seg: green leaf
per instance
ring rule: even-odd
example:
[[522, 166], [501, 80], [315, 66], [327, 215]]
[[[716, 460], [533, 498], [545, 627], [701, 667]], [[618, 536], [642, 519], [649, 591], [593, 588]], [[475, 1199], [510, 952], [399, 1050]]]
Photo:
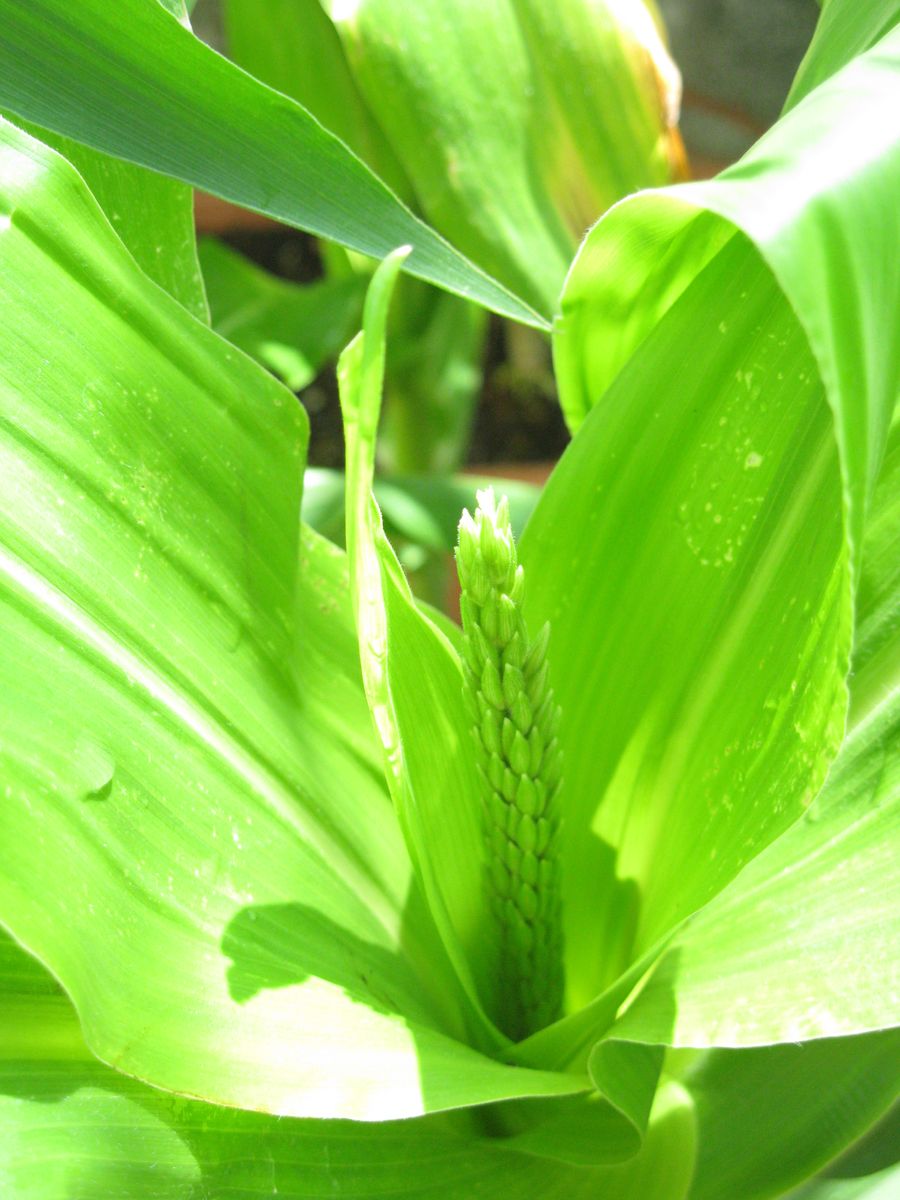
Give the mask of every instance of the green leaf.
[[183, 1200], [187, 1196], [279, 1196], [310, 1200], [335, 1191], [348, 1200], [406, 1197], [410, 1200], [470, 1200], [474, 1193], [502, 1200], [537, 1195], [553, 1200], [593, 1200], [598, 1194], [613, 1200], [683, 1200], [693, 1161], [694, 1133], [690, 1101], [683, 1090], [671, 1087], [661, 1095], [643, 1151], [628, 1163], [608, 1169], [576, 1169], [509, 1150], [509, 1143], [484, 1136], [477, 1126], [439, 1117], [371, 1124], [274, 1118], [177, 1098], [117, 1073], [92, 1059], [80, 1036], [75, 1012], [44, 971], [0, 932], [0, 1190], [10, 1200], [95, 1200], [102, 1196], [127, 1196], [135, 1200]]
[[194, 316], [208, 324], [209, 314], [197, 255], [192, 188], [121, 160], [113, 158], [33, 124], [17, 120], [18, 125], [68, 159], [86, 182], [110, 223], [144, 272], [184, 306]]
[[[67, 158], [81, 174], [115, 230], [145, 273], [184, 305], [198, 319], [209, 322], [209, 314], [197, 257], [192, 189], [133, 164], [108, 156], [53, 132], [19, 121], [26, 130]], [[186, 10], [183, 0], [159, 0], [166, 9], [187, 25]]]
[[[562, 403], [571, 425], [576, 427], [663, 314], [696, 275], [740, 229], [750, 239], [770, 269], [806, 335], [835, 418], [847, 494], [851, 549], [859, 546], [867, 501], [879, 470], [900, 376], [900, 345], [887, 334], [900, 301], [900, 280], [888, 267], [900, 236], [900, 215], [892, 201], [900, 179], [900, 117], [896, 102], [900, 32], [894, 31], [828, 81], [775, 125], [740, 162], [712, 181], [667, 189], [627, 201], [597, 225], [585, 242], [568, 282], [555, 348]], [[715, 330], [727, 314], [709, 312], [707, 330]]]
[[884, 462], [868, 515], [856, 607], [851, 704], [851, 719], [861, 720], [869, 709], [885, 696], [900, 673], [900, 494], [900, 408], [898, 408], [890, 433]]
[[[900, 935], [898, 886], [893, 851], [900, 828], [900, 776], [894, 751], [900, 735], [900, 657], [896, 615], [900, 602], [900, 577], [889, 547], [895, 535], [900, 479], [897, 467], [900, 424], [894, 421], [885, 464], [874, 495], [863, 553], [863, 603], [858, 607], [857, 672], [852, 679], [851, 729], [822, 793], [804, 819], [766, 850], [679, 935], [624, 1023], [633, 1026], [647, 1020], [654, 1009], [657, 1028], [651, 1041], [668, 1040], [674, 1002], [679, 1012], [676, 1037], [681, 1044], [748, 1044], [834, 1036], [900, 1023], [898, 969], [890, 949]], [[900, 1083], [900, 1054], [895, 1052], [886, 1063], [895, 1087]], [[759, 980], [766, 958], [779, 964], [761, 990]], [[873, 1040], [857, 1042], [861, 1050]]]
[[[562, 708], [569, 842], [564, 874], [572, 1008], [579, 1006], [725, 886], [741, 868], [796, 820], [818, 791], [843, 731], [851, 612], [848, 554], [856, 550], [900, 381], [900, 357], [891, 330], [900, 299], [894, 262], [900, 245], [898, 137], [884, 113], [894, 113], [900, 43], [893, 34], [791, 112], [740, 165], [716, 181], [639, 197], [618, 206], [591, 233], [570, 275], [555, 343], [563, 401], [576, 424], [589, 414], [542, 496], [522, 543], [521, 557], [531, 577], [529, 620], [553, 625], [553, 674]], [[723, 1039], [732, 1009], [717, 1008], [718, 1033], [695, 1025], [680, 1045]], [[871, 1027], [849, 1011], [835, 1034]], [[755, 238], [750, 239], [711, 211], [729, 214]], [[846, 535], [842, 523], [842, 490], [849, 513]]]
[[811, 44], [797, 72], [785, 105], [786, 112], [854, 58], [870, 48], [900, 22], [900, 3], [896, 0], [832, 0], [823, 9]]
[[[391, 292], [406, 251], [398, 251], [383, 263], [374, 276], [366, 302], [363, 331], [342, 354], [338, 369], [345, 434], [347, 471], [346, 538], [364, 684], [375, 724], [384, 749], [386, 774], [413, 863], [454, 965], [471, 995], [489, 1010], [496, 1000], [492, 967], [496, 958], [496, 933], [486, 911], [482, 888], [483, 868], [479, 782], [462, 697], [463, 681], [458, 656], [437, 628], [417, 609], [394, 553], [385, 537], [372, 492], [375, 444], [383, 385], [387, 312]], [[503, 1038], [485, 1019], [484, 1036], [500, 1044]]]
[[485, 7], [454, 0], [422, 0], [413, 6], [396, 0], [366, 0], [349, 6], [325, 2], [341, 34], [353, 75], [368, 105], [410, 178], [420, 208], [437, 229], [541, 312], [554, 312], [566, 270], [585, 225], [626, 191], [671, 178], [664, 144], [668, 133], [659, 102], [658, 61], [674, 72], [643, 4], [628, 5], [630, 23], [614, 19], [622, 6], [556, 4], [552, 21], [542, 16], [539, 6], [506, 0]]
[[411, 187], [383, 133], [366, 106], [351, 74], [337, 30], [318, 0], [226, 0], [223, 7], [229, 52], [241, 67], [276, 90], [294, 98], [371, 167], [405, 202], [411, 199]]
[[[481, 790], [469, 744], [471, 720], [463, 704], [463, 680], [457, 653], [415, 604], [381, 526], [380, 514], [372, 494], [374, 446], [383, 376], [388, 301], [402, 258], [402, 250], [387, 260], [375, 275], [366, 304], [362, 334], [346, 350], [338, 367], [347, 447], [347, 541], [363, 671], [369, 703], [382, 740], [393, 797], [422, 886], [458, 972], [498, 1026], [504, 1025], [503, 994], [497, 991], [498, 931], [486, 907], [483, 882], [484, 840], [481, 831]], [[639, 1150], [656, 1090], [660, 1057], [655, 1051], [631, 1046], [609, 1047], [584, 1064], [595, 1090], [590, 1096], [502, 1106], [495, 1119], [511, 1138], [510, 1144], [530, 1154], [583, 1165], [629, 1157]], [[569, 1091], [587, 1091], [587, 1075], [567, 1072], [547, 1077], [569, 1081]], [[564, 1069], [568, 1059], [536, 1056], [523, 1065]], [[502, 1042], [495, 1028], [475, 1029], [478, 1039]], [[629, 991], [625, 982], [619, 995], [608, 997], [610, 1017]], [[562, 1082], [546, 1093], [562, 1094]]]
[[697, 1165], [689, 1200], [757, 1200], [781, 1196], [792, 1186], [809, 1177], [868, 1129], [893, 1100], [900, 1082], [900, 1031], [749, 1050], [717, 1050], [704, 1055], [683, 1081], [695, 1102], [698, 1131]]
[[[758, 858], [680, 934], [616, 1032], [622, 1036], [675, 1045], [751, 1045], [845, 1035], [899, 1023], [897, 966], [890, 949], [900, 930], [898, 907], [900, 900], [893, 851], [900, 828], [900, 770], [890, 752], [900, 734], [900, 707], [895, 696], [856, 727], [833, 769], [826, 790], [804, 819]], [[778, 962], [778, 971], [766, 971], [764, 963]]]
[[[89, 1045], [105, 1061], [172, 1090], [273, 1112], [377, 1119], [585, 1085], [577, 1077], [526, 1073], [483, 1057], [463, 1043], [469, 1010], [418, 892], [383, 783], [362, 689], [343, 556], [312, 535], [299, 539], [298, 515], [307, 423], [293, 397], [142, 275], [70, 165], [7, 124], [0, 127], [0, 280], [11, 307], [0, 333], [3, 410], [0, 545], [2, 602], [0, 746], [7, 794], [0, 812], [0, 918], [61, 980], [79, 1010]], [[53, 356], [46, 353], [47, 311], [55, 313]]]
[[[583, 1006], [691, 912], [705, 904], [755, 854], [790, 825], [815, 795], [841, 739], [850, 628], [849, 578], [842, 536], [838, 461], [828, 414], [808, 348], [771, 279], [743, 240], [736, 239], [687, 288], [585, 422], [545, 488], [521, 544], [521, 560], [532, 581], [527, 619], [536, 626], [549, 619], [553, 641], [551, 669], [560, 704], [567, 836], [563, 871], [572, 1009]], [[716, 335], [696, 339], [716, 313]]]
[[273, 277], [221, 243], [205, 238], [199, 245], [200, 261], [210, 306], [213, 328], [223, 337], [256, 359], [297, 392], [308, 385], [321, 368], [341, 350], [359, 323], [366, 282], [362, 276], [304, 285], [293, 284]]
[[642, 0], [562, 0], [551, 7], [539, 0], [512, 0], [512, 5], [555, 110], [556, 169], [550, 177], [550, 193], [578, 238], [596, 217], [617, 200], [645, 187], [661, 185], [687, 173], [677, 126], [681, 96], [681, 76], [667, 49], [659, 13], [653, 3]]
[[836, 1178], [843, 1178], [871, 1174], [900, 1162], [900, 1096], [884, 1116], [844, 1153], [830, 1164], [823, 1173]]
[[414, 246], [407, 270], [499, 312], [539, 326], [546, 320], [468, 261], [405, 208], [381, 180], [301, 106], [255, 80], [213, 52], [155, 2], [121, 0], [113, 7], [101, 0], [0, 0], [4, 36], [0, 48], [0, 108], [110, 154], [145, 166], [377, 258], [404, 240]]
[[875, 1174], [851, 1179], [833, 1179], [827, 1178], [814, 1181], [799, 1190], [790, 1194], [789, 1200], [895, 1200], [900, 1184], [900, 1166], [892, 1166]]

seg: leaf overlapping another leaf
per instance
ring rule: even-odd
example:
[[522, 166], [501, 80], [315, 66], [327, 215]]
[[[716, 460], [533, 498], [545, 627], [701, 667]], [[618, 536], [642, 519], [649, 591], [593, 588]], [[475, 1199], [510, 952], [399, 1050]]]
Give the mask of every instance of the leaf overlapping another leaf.
[[415, 248], [407, 265], [410, 272], [498, 311], [539, 327], [548, 320], [462, 255], [403, 205], [386, 184], [300, 105], [245, 74], [200, 42], [156, 2], [119, 0], [114, 10], [100, 0], [81, 0], [75, 7], [62, 0], [1, 0], [0, 9], [5, 34], [0, 46], [0, 108], [113, 156], [124, 158], [377, 258], [406, 240]]
[[[8, 124], [3, 129], [2, 279], [14, 317], [3, 329], [3, 681], [2, 746], [7, 795], [0, 817], [6, 854], [0, 884], [0, 913], [17, 937], [50, 964], [74, 999], [93, 1051], [122, 1069], [185, 1093], [270, 1111], [379, 1118], [545, 1090], [578, 1091], [584, 1080], [505, 1068], [462, 1043], [469, 1009], [422, 903], [375, 759], [339, 554], [301, 531], [297, 519], [307, 424], [291, 395], [142, 276], [70, 165]], [[45, 341], [47, 308], [59, 314], [52, 348]]]
[[[722, 182], [625, 203], [595, 230], [571, 276], [557, 342], [569, 410], [584, 422], [537, 510], [521, 550], [537, 587], [530, 616], [554, 619], [554, 672], [567, 720], [569, 1014], [516, 1048], [492, 1028], [491, 936], [479, 901], [480, 845], [455, 648], [413, 603], [370, 501], [388, 266], [347, 359], [350, 547], [357, 624], [347, 603], [344, 559], [296, 526], [305, 428], [288, 395], [145, 279], [66, 163], [4, 125], [0, 270], [13, 315], [1, 330], [3, 687], [15, 700], [0, 728], [10, 787], [1, 812], [0, 918], [49, 964], [74, 997], [91, 1048], [117, 1066], [175, 1090], [279, 1112], [375, 1118], [487, 1103], [509, 1142], [486, 1145], [472, 1125], [319, 1126], [168, 1100], [85, 1059], [71, 1010], [44, 980], [6, 1005], [3, 1106], [18, 1162], [49, 1160], [91, 1111], [97, 1170], [85, 1186], [146, 1179], [146, 1165], [108, 1134], [118, 1123], [139, 1130], [175, 1186], [228, 1190], [220, 1164], [248, 1154], [245, 1192], [288, 1183], [297, 1196], [338, 1178], [348, 1194], [405, 1187], [384, 1155], [418, 1154], [436, 1178], [414, 1177], [415, 1195], [470, 1196], [474, 1187], [673, 1200], [689, 1193], [695, 1131], [690, 1094], [664, 1083], [651, 1108], [664, 1046], [758, 1046], [741, 1070], [771, 1054], [773, 1094], [794, 1095], [780, 1042], [809, 1037], [840, 1101], [869, 1046], [820, 1040], [894, 1022], [892, 966], [877, 947], [897, 926], [889, 852], [897, 822], [895, 578], [889, 552], [897, 483], [890, 425], [899, 386], [895, 343], [898, 129], [871, 123], [895, 112], [900, 45], [893, 33], [795, 107], [779, 129]], [[734, 1186], [757, 1198], [790, 1185], [856, 1132], [843, 1126], [765, 1173], [750, 1153], [734, 1157]], [[662, 1066], [695, 1088], [708, 1165], [730, 1133], [702, 1110], [723, 1097], [721, 1058], [687, 1072], [672, 1055]], [[855, 578], [861, 579], [852, 731], [822, 793], [800, 817], [836, 751], [844, 708]], [[599, 1131], [633, 1151], [621, 1167], [570, 1169], [560, 1163], [610, 1152]], [[356, 660], [360, 634], [366, 687], [387, 755], [390, 807]], [[884, 1062], [865, 1104], [876, 1114], [891, 1085]], [[54, 348], [45, 343], [46, 311], [61, 314]], [[542, 1095], [529, 1114], [496, 1101]], [[193, 1137], [227, 1126], [203, 1153]], [[35, 1097], [53, 1116], [36, 1122]]]

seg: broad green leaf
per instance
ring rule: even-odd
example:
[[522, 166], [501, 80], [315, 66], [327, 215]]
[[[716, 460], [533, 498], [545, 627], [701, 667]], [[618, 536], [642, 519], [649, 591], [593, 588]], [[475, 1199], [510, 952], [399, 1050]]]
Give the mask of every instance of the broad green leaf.
[[213, 328], [222, 336], [259, 361], [296, 392], [308, 385], [326, 362], [336, 356], [358, 326], [366, 282], [363, 276], [299, 285], [273, 277], [221, 243], [205, 238], [199, 245], [200, 262], [209, 300]]
[[[93, 1052], [121, 1069], [176, 1091], [279, 1113], [380, 1119], [584, 1085], [576, 1077], [523, 1072], [486, 1058], [462, 1043], [469, 1011], [420, 896], [380, 772], [362, 689], [342, 555], [312, 535], [300, 540], [298, 515], [307, 423], [291, 394], [190, 315], [138, 270], [69, 163], [9, 125], [0, 126], [0, 278], [10, 307], [0, 335], [2, 405], [0, 563], [2, 601], [0, 749], [7, 792], [0, 814], [0, 920], [50, 967], [73, 998]], [[54, 314], [52, 357], [46, 345], [48, 311]]]
[[[893, 671], [879, 672], [880, 694], [861, 708], [822, 793], [806, 816], [761, 855], [674, 939], [672, 947], [616, 1029], [617, 1036], [633, 1036], [640, 1027], [639, 1040], [684, 1045], [746, 1045], [838, 1036], [900, 1024], [900, 981], [894, 948], [900, 935], [900, 894], [895, 861], [900, 829], [900, 766], [895, 750], [900, 738], [897, 633], [881, 652]], [[879, 518], [896, 505], [897, 473], [887, 470], [876, 496], [873, 545], [878, 547]], [[874, 558], [868, 566], [869, 577], [878, 585], [881, 567], [893, 585], [892, 608], [897, 606], [897, 588], [893, 562]], [[891, 1068], [900, 1086], [900, 1055], [895, 1047]], [[766, 970], [764, 963], [778, 962], [778, 971]]]
[[502, 313], [539, 326], [546, 320], [475, 266], [408, 211], [380, 179], [300, 105], [250, 77], [199, 41], [158, 4], [140, 0], [120, 0], [112, 7], [103, 0], [0, 0], [0, 19], [5, 33], [0, 46], [0, 108], [98, 149], [194, 185], [229, 200], [378, 258], [403, 241], [414, 246], [406, 267], [411, 272]]
[[[817, 89], [773, 127], [740, 162], [711, 181], [654, 192], [619, 205], [587, 237], [569, 279], [554, 347], [562, 402], [571, 426], [577, 426], [668, 308], [700, 270], [740, 229], [754, 244], [787, 299], [807, 339], [834, 415], [845, 480], [851, 549], [859, 548], [866, 505], [879, 470], [900, 376], [900, 345], [889, 335], [900, 300], [900, 278], [891, 266], [900, 234], [900, 214], [893, 200], [900, 182], [899, 30], [895, 30]], [[709, 312], [707, 331], [716, 330], [728, 314]]]
[[395, 0], [366, 0], [350, 5], [324, 0], [342, 36], [353, 75], [369, 107], [410, 178], [420, 208], [436, 228], [541, 312], [555, 312], [563, 277], [585, 225], [629, 189], [668, 181], [671, 172], [664, 147], [669, 133], [659, 100], [658, 62], [675, 73], [641, 0], [611, 5], [600, 1], [556, 4], [552, 21], [543, 17], [539, 6], [509, 0], [478, 6], [458, 0], [420, 0], [415, 6]]
[[[866, 526], [857, 614], [850, 734], [831, 771], [826, 787], [807, 815], [755, 861], [680, 934], [624, 1024], [643, 1023], [655, 1007], [656, 1030], [649, 1040], [667, 1040], [676, 993], [681, 1045], [714, 1040], [742, 1044], [833, 1036], [900, 1023], [896, 1000], [900, 987], [893, 947], [900, 935], [895, 853], [900, 831], [900, 776], [895, 752], [900, 732], [898, 629], [896, 615], [900, 601], [900, 580], [891, 546], [897, 531], [899, 422], [895, 420]], [[900, 1087], [900, 1051], [896, 1047], [886, 1066], [895, 1088]], [[778, 960], [778, 972], [763, 971], [766, 957]], [[730, 1028], [713, 1015], [730, 1011]], [[876, 1043], [871, 1039], [855, 1043], [861, 1047]]]
[[349, 147], [407, 202], [411, 199], [410, 184], [382, 132], [364, 102], [347, 63], [338, 33], [319, 0], [226, 0], [223, 7], [229, 52], [241, 67], [276, 90], [294, 98]]
[[[842, 733], [851, 613], [848, 553], [858, 547], [867, 500], [877, 475], [900, 376], [893, 317], [900, 303], [896, 271], [900, 224], [895, 198], [900, 178], [900, 135], [895, 122], [900, 44], [895, 33], [796, 107], [742, 163], [715, 182], [646, 195], [621, 204], [592, 231], [569, 277], [555, 343], [563, 400], [575, 425], [589, 414], [546, 489], [523, 539], [522, 560], [531, 573], [530, 620], [553, 624], [553, 675], [562, 706], [570, 837], [566, 901], [574, 1007], [730, 882], [738, 870], [795, 821], [820, 787]], [[848, 1011], [846, 1025], [818, 1034], [856, 1031]], [[711, 211], [730, 214], [751, 238]], [[731, 1013], [719, 1008], [719, 1038]], [[842, 519], [842, 487], [849, 515], [846, 535]]]
[[75, 1012], [40, 967], [0, 932], [0, 1190], [10, 1200], [82, 1200], [126, 1196], [136, 1200], [280, 1196], [295, 1200], [312, 1200], [333, 1192], [352, 1200], [405, 1197], [409, 1200], [471, 1200], [473, 1194], [503, 1200], [538, 1195], [554, 1200], [593, 1200], [598, 1194], [613, 1200], [683, 1200], [693, 1163], [694, 1131], [689, 1096], [673, 1086], [662, 1092], [641, 1154], [622, 1166], [598, 1170], [575, 1169], [509, 1150], [509, 1143], [485, 1137], [477, 1125], [436, 1117], [372, 1124], [275, 1118], [177, 1098], [117, 1073], [93, 1060], [80, 1036]]
[[678, 938], [618, 1028], [619, 1035], [676, 1045], [751, 1045], [847, 1035], [900, 1022], [896, 1001], [898, 978], [893, 945], [898, 937], [900, 896], [894, 865], [900, 822], [900, 774], [892, 750], [900, 733], [900, 708], [895, 699], [872, 712], [853, 732], [834, 767], [826, 789], [807, 816], [754, 861], [731, 886], [706, 907]]
[[896, 0], [832, 0], [823, 9], [812, 41], [795, 77], [785, 105], [787, 111], [854, 58], [869, 49], [900, 21], [900, 3]]
[[900, 1031], [749, 1050], [714, 1051], [704, 1055], [683, 1081], [695, 1101], [698, 1131], [697, 1166], [690, 1192], [690, 1200], [762, 1200], [782, 1196], [790, 1187], [806, 1179], [869, 1128], [896, 1096], [900, 1078]]
[[[563, 869], [571, 1008], [583, 1005], [724, 886], [750, 858], [786, 829], [811, 801], [841, 740], [850, 629], [849, 577], [842, 535], [838, 459], [828, 411], [808, 348], [770, 277], [744, 240], [737, 238], [686, 289], [586, 420], [546, 486], [522, 540], [521, 560], [532, 581], [526, 602], [530, 624], [551, 621], [551, 674], [563, 712], [561, 730], [567, 839]], [[715, 335], [696, 338], [716, 313]]]

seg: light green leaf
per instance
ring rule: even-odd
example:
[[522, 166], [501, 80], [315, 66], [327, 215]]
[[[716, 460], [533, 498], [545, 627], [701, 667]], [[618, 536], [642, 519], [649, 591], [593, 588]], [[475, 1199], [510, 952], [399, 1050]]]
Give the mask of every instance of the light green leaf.
[[854, 58], [869, 49], [900, 21], [900, 3], [896, 0], [832, 0], [823, 9], [813, 39], [797, 72], [785, 105], [786, 112]]
[[[688, 914], [708, 901], [750, 858], [789, 826], [813, 797], [841, 740], [850, 628], [849, 578], [842, 536], [838, 461], [829, 416], [806, 344], [766, 271], [743, 240], [736, 239], [689, 286], [585, 422], [548, 483], [523, 538], [520, 558], [529, 574], [528, 619], [535, 627], [549, 619], [552, 631], [552, 676], [561, 707], [567, 844], [563, 869], [571, 1008], [586, 1004]], [[716, 335], [696, 338], [715, 313]]]
[[[569, 278], [555, 345], [563, 400], [575, 423], [589, 415], [543, 494], [523, 540], [521, 558], [531, 576], [529, 620], [553, 625], [552, 673], [562, 707], [570, 838], [565, 877], [571, 1004], [577, 1007], [727, 884], [737, 871], [794, 822], [817, 792], [842, 735], [851, 614], [848, 551], [857, 547], [900, 381], [900, 355], [891, 329], [900, 300], [894, 262], [900, 246], [900, 130], [893, 128], [900, 42], [894, 34], [795, 108], [740, 165], [715, 182], [641, 196], [616, 207], [591, 233]], [[718, 1033], [693, 1026], [680, 1045], [723, 1039], [733, 1008], [718, 1003]], [[818, 1036], [870, 1028], [849, 1010], [840, 1029], [822, 1024]], [[699, 210], [703, 205], [745, 226], [759, 248], [724, 219]], [[842, 522], [842, 486], [849, 514], [847, 535]]]
[[0, 0], [4, 36], [0, 45], [0, 108], [110, 154], [151, 168], [232, 201], [378, 258], [404, 240], [414, 247], [406, 268], [411, 272], [514, 318], [541, 326], [546, 320], [468, 261], [405, 208], [381, 180], [301, 106], [250, 77], [199, 41], [159, 5], [141, 0], [120, 0], [112, 7], [103, 0]]
[[671, 1087], [661, 1093], [643, 1150], [627, 1164], [607, 1169], [576, 1169], [510, 1150], [510, 1142], [485, 1137], [476, 1123], [437, 1117], [373, 1124], [276, 1118], [176, 1098], [113, 1071], [92, 1059], [80, 1036], [75, 1012], [40, 967], [0, 932], [0, 1191], [8, 1200], [87, 1200], [126, 1195], [134, 1200], [281, 1196], [293, 1200], [314, 1200], [333, 1191], [350, 1200], [405, 1197], [409, 1200], [470, 1200], [475, 1194], [502, 1200], [538, 1195], [553, 1200], [594, 1200], [598, 1194], [613, 1200], [683, 1200], [693, 1164], [694, 1131], [690, 1100], [682, 1089]]
[[342, 37], [355, 81], [411, 180], [419, 206], [436, 228], [541, 312], [554, 312], [566, 269], [585, 225], [628, 189], [665, 182], [671, 175], [663, 146], [668, 133], [659, 102], [658, 61], [674, 72], [643, 3], [555, 5], [553, 21], [544, 19], [538, 7], [508, 0], [477, 6], [457, 0], [420, 0], [415, 6], [395, 0], [363, 0], [350, 6], [325, 0]]
[[[418, 610], [384, 532], [372, 493], [375, 445], [383, 386], [387, 313], [391, 292], [405, 252], [400, 250], [386, 260], [373, 277], [366, 303], [363, 331], [342, 354], [338, 369], [345, 434], [347, 471], [346, 538], [364, 684], [373, 718], [384, 749], [386, 773], [407, 844], [430, 907], [458, 973], [489, 1013], [497, 1001], [492, 970], [497, 951], [495, 927], [487, 915], [482, 889], [483, 865], [479, 784], [462, 697], [462, 674], [457, 654], [433, 624]], [[484, 1036], [500, 1044], [503, 1039], [485, 1020]]]
[[[899, 237], [900, 215], [892, 199], [900, 185], [900, 107], [897, 103], [900, 32], [896, 30], [837, 74], [778, 122], [740, 162], [712, 181], [667, 189], [626, 201], [597, 225], [585, 242], [568, 281], [555, 348], [562, 403], [571, 425], [577, 426], [662, 315], [695, 276], [740, 229], [753, 242], [792, 307], [808, 341], [834, 415], [845, 475], [851, 548], [858, 548], [867, 502], [879, 470], [900, 376], [900, 344], [887, 334], [900, 302], [900, 278], [889, 267]], [[710, 312], [706, 332], [715, 331], [728, 314]]]
[[308, 385], [327, 361], [334, 358], [358, 326], [367, 281], [361, 276], [303, 285], [293, 284], [268, 274], [222, 244], [206, 238], [199, 245], [200, 261], [210, 306], [213, 328], [222, 336], [259, 361], [296, 392]]
[[[760, 856], [680, 934], [616, 1032], [654, 1022], [650, 1041], [674, 1041], [678, 1044], [750, 1044], [834, 1036], [900, 1023], [900, 977], [893, 949], [900, 937], [900, 895], [895, 864], [900, 824], [900, 772], [896, 752], [900, 730], [900, 699], [897, 630], [893, 628], [873, 654], [873, 639], [862, 640], [864, 669], [853, 679], [854, 723], [823, 791], [806, 816]], [[896, 453], [900, 429], [895, 423], [885, 470], [876, 489], [861, 573], [876, 612], [896, 613], [900, 593], [895, 560], [884, 552], [884, 529], [891, 524], [898, 500]], [[889, 1067], [900, 1086], [900, 1055], [895, 1051]], [[765, 970], [764, 963], [778, 960], [778, 971]]]
[[849, 1038], [748, 1050], [715, 1051], [705, 1054], [682, 1081], [694, 1099], [698, 1129], [697, 1165], [689, 1200], [762, 1200], [783, 1195], [790, 1187], [806, 1179], [866, 1131], [892, 1101], [900, 1083], [900, 1031]]
[[[343, 556], [312, 535], [297, 543], [306, 422], [292, 395], [185, 311], [140, 273], [71, 166], [8, 124], [0, 128], [0, 276], [10, 311], [0, 333], [2, 408], [0, 562], [2, 601], [0, 750], [7, 793], [0, 814], [0, 919], [55, 972], [75, 1001], [92, 1051], [121, 1069], [177, 1091], [266, 1111], [381, 1120], [456, 1105], [585, 1086], [575, 1077], [522, 1073], [462, 1045], [469, 1010], [418, 892], [379, 769], [359, 673]], [[54, 356], [45, 351], [48, 311], [54, 313]]]

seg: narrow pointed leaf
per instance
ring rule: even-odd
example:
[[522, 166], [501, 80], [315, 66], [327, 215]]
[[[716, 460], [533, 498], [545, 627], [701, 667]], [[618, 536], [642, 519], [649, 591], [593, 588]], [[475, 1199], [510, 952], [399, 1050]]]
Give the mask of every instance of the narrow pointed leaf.
[[[194, 221], [194, 201], [192, 188], [135, 165], [109, 156], [50, 131], [25, 125], [25, 129], [65, 156], [77, 168], [115, 230], [145, 273], [178, 300], [198, 319], [208, 321], [209, 315], [198, 261]], [[184, 0], [158, 0], [169, 12], [187, 26], [187, 12]]]
[[349, 67], [337, 30], [319, 0], [225, 0], [223, 11], [229, 54], [241, 67], [276, 90], [296, 99], [373, 169], [407, 203], [411, 198], [411, 187], [383, 133], [364, 102]]
[[797, 72], [785, 105], [786, 110], [791, 108], [855, 57], [866, 51], [900, 22], [900, 3], [896, 0], [829, 0], [818, 22], [813, 39]]
[[505, 314], [540, 326], [546, 320], [468, 261], [404, 207], [381, 180], [301, 106], [255, 80], [205, 46], [158, 4], [139, 0], [121, 0], [113, 7], [101, 0], [1, 0], [0, 11], [4, 34], [0, 48], [0, 108], [110, 154], [142, 165], [378, 258], [403, 241], [415, 247], [407, 265], [409, 271]]
[[455, 0], [420, 0], [415, 6], [393, 0], [368, 0], [348, 6], [328, 0], [326, 4], [340, 30], [354, 79], [412, 183], [420, 209], [438, 230], [542, 312], [555, 312], [561, 284], [579, 237], [588, 223], [625, 192], [672, 178], [666, 146], [671, 133], [658, 96], [668, 88], [657, 73], [663, 65], [677, 77], [645, 6], [638, 0], [623, 5], [557, 3], [552, 21], [544, 18], [539, 6], [506, 0], [478, 6]]
[[338, 367], [347, 451], [347, 543], [364, 681], [375, 724], [384, 747], [387, 773], [401, 825], [431, 908], [461, 977], [488, 1008], [496, 1001], [490, 971], [496, 952], [494, 926], [486, 913], [479, 785], [469, 718], [463, 705], [463, 679], [457, 655], [436, 628], [417, 610], [391, 546], [384, 536], [379, 512], [372, 496], [375, 442], [383, 382], [387, 306], [401, 258], [396, 254], [378, 269], [370, 288], [362, 334], [346, 349]]

